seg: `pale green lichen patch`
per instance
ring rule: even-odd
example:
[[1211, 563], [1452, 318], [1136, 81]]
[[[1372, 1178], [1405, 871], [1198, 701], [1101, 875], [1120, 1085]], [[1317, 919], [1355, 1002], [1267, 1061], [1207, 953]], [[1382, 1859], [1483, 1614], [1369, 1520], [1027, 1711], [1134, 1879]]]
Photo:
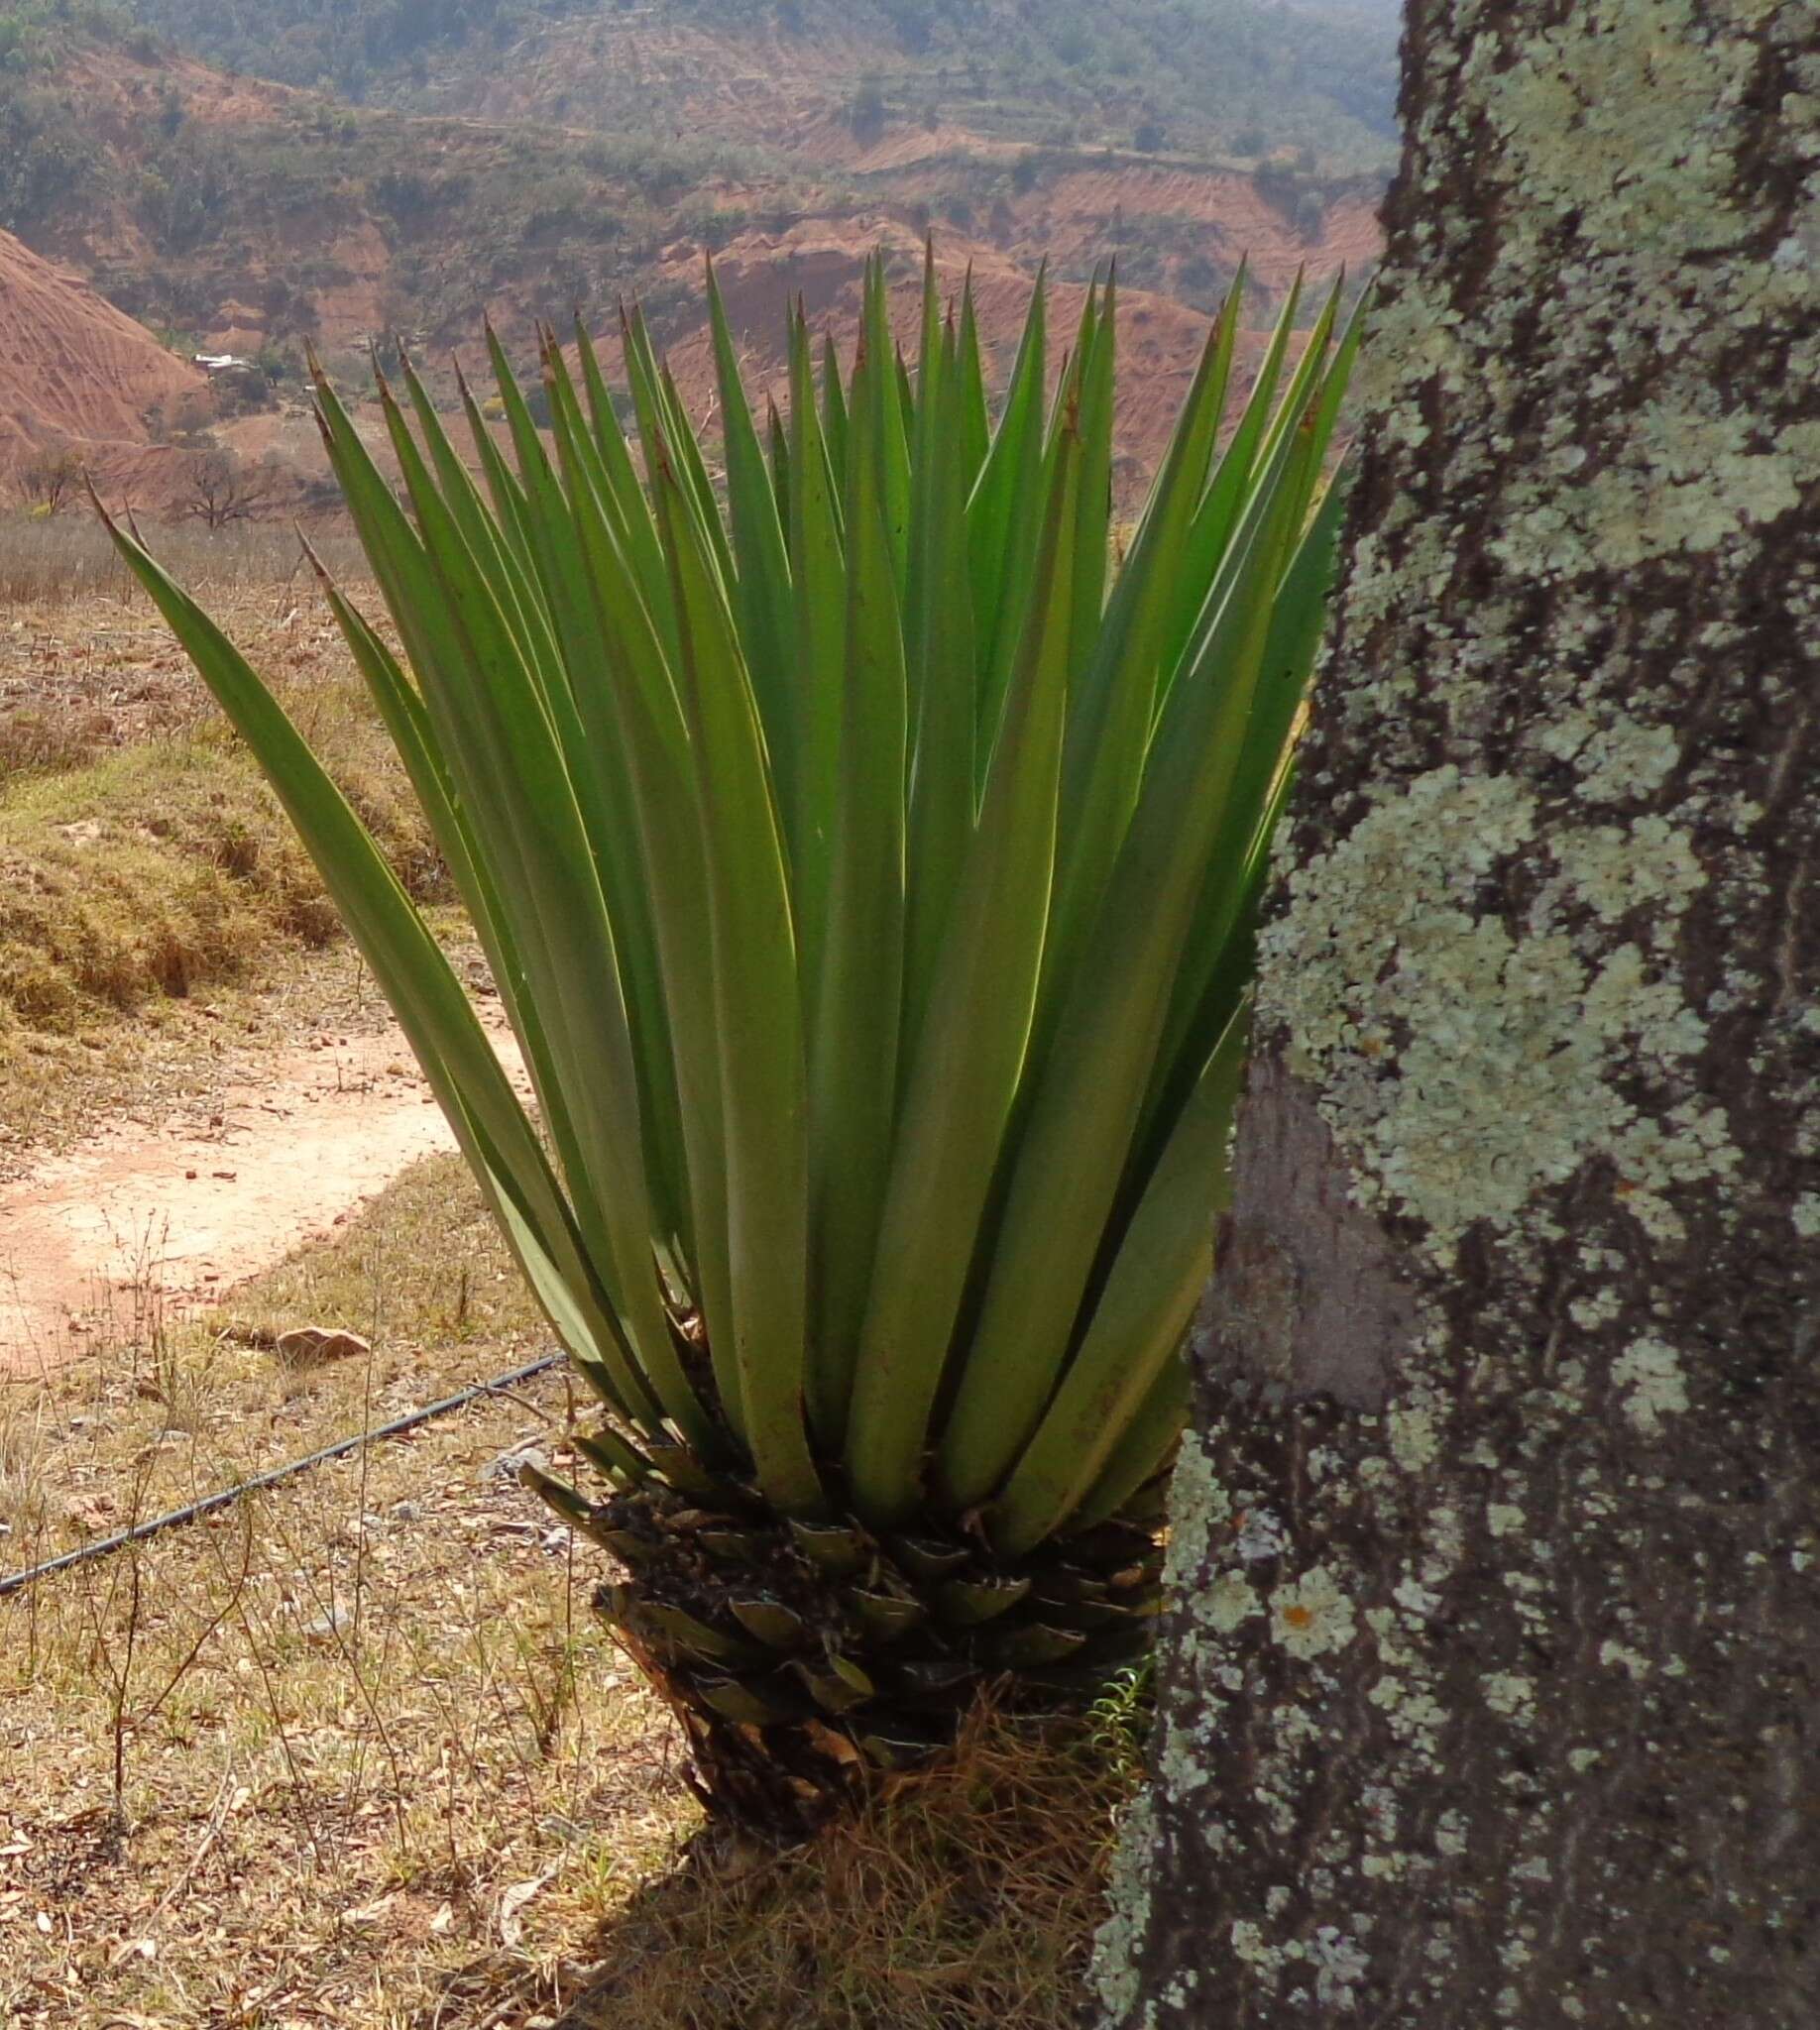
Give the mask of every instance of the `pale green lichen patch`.
[[1482, 1687], [1483, 1696], [1493, 1711], [1507, 1718], [1524, 1715], [1533, 1707], [1535, 1696], [1535, 1683], [1533, 1679], [1512, 1673], [1495, 1673], [1484, 1680]]
[[1419, 1473], [1433, 1463], [1439, 1455], [1440, 1443], [1436, 1417], [1426, 1406], [1415, 1405], [1392, 1411], [1387, 1418], [1388, 1435], [1392, 1453], [1399, 1466], [1407, 1473]]
[[1275, 1589], [1271, 1595], [1272, 1636], [1292, 1656], [1305, 1660], [1346, 1647], [1357, 1633], [1353, 1604], [1328, 1567], [1315, 1566], [1293, 1582]]
[[1256, 1591], [1240, 1572], [1223, 1572], [1205, 1591], [1205, 1618], [1216, 1634], [1228, 1635], [1247, 1620], [1263, 1611], [1263, 1604]]
[[1108, 1914], [1095, 1937], [1095, 1970], [1102, 2005], [1114, 2022], [1128, 2022], [1141, 1999], [1138, 1952], [1150, 1923], [1149, 1883], [1156, 1831], [1154, 1810], [1149, 1796], [1141, 1793], [1126, 1810], [1110, 1872]]
[[1781, 449], [1753, 451], [1750, 418], [1669, 413], [1657, 417], [1658, 428], [1632, 447], [1630, 464], [1600, 473], [1587, 486], [1576, 516], [1543, 532], [1535, 516], [1516, 523], [1501, 545], [1514, 563], [1529, 559], [1555, 571], [1570, 568], [1581, 551], [1580, 518], [1597, 530], [1597, 553], [1602, 566], [1626, 570], [1665, 556], [1714, 550], [1754, 522], [1774, 520], [1799, 506], [1803, 460]]
[[1553, 856], [1561, 871], [1556, 882], [1543, 894], [1542, 914], [1581, 903], [1603, 921], [1614, 922], [1648, 905], [1653, 917], [1651, 942], [1658, 944], [1708, 879], [1688, 839], [1659, 814], [1651, 812], [1627, 827], [1591, 826], [1558, 836], [1552, 842]]
[[[1172, 1483], [1172, 1531], [1164, 1579], [1185, 1607], [1177, 1639], [1182, 1653], [1196, 1667], [1221, 1650], [1237, 1627], [1262, 1609], [1262, 1603], [1241, 1572], [1221, 1572], [1210, 1585], [1206, 1577], [1217, 1570], [1220, 1550], [1234, 1535], [1234, 1504], [1214, 1471], [1208, 1448], [1192, 1432], [1183, 1441]], [[1159, 1721], [1158, 1775], [1166, 1794], [1175, 1800], [1194, 1794], [1205, 1785], [1209, 1775], [1190, 1729], [1176, 1727], [1166, 1708]]]
[[[1616, 1149], [1630, 1210], [1653, 1230], [1673, 1229], [1672, 1188], [1722, 1174], [1737, 1161], [1722, 1114], [1694, 1106], [1649, 1118], [1615, 1073], [1645, 1060], [1669, 1072], [1704, 1047], [1706, 1022], [1659, 963], [1636, 943], [1588, 959], [1573, 925], [1585, 911], [1603, 923], [1642, 910], [1651, 945], [1671, 944], [1675, 926], [1707, 878], [1686, 838], [1657, 816], [1632, 825], [1542, 826], [1536, 794], [1508, 776], [1469, 777], [1442, 766], [1374, 807], [1330, 853], [1289, 874], [1290, 907], [1265, 934], [1261, 1012], [1290, 1035], [1298, 1071], [1324, 1090], [1320, 1110], [1357, 1175], [1359, 1195], [1414, 1214], [1441, 1267], [1475, 1222], [1511, 1227], [1538, 1190], [1572, 1176], [1591, 1148]], [[1553, 869], [1523, 924], [1478, 909], [1478, 888], [1514, 855], [1538, 853]]]
[[1658, 1436], [1664, 1416], [1682, 1413], [1690, 1407], [1681, 1359], [1673, 1348], [1654, 1336], [1638, 1339], [1614, 1364], [1613, 1381], [1623, 1393], [1625, 1412], [1633, 1425], [1646, 1437]]
[[[1694, 34], [1700, 15], [1690, 0], [1595, 0], [1586, 29], [1574, 21], [1530, 36], [1517, 63], [1497, 64], [1498, 46], [1484, 37], [1467, 62], [1475, 98], [1503, 144], [1503, 153], [1534, 215], [1574, 211], [1585, 250], [1636, 260], [1657, 250], [1717, 251], [1733, 244], [1739, 224], [1727, 195], [1734, 164], [1726, 133], [1753, 72], [1753, 50], [1743, 38], [1720, 42]], [[1653, 90], [1648, 102], [1638, 103], [1638, 80], [1646, 76]]]
[[1583, 796], [1588, 803], [1619, 803], [1654, 793], [1668, 777], [1681, 753], [1680, 735], [1669, 726], [1649, 726], [1622, 717], [1610, 721], [1589, 711], [1570, 712], [1552, 721], [1538, 733], [1535, 741], [1540, 750], [1575, 763]]
[[1607, 1638], [1601, 1645], [1599, 1652], [1600, 1661], [1607, 1666], [1622, 1670], [1634, 1679], [1641, 1679], [1649, 1675], [1654, 1667], [1649, 1658], [1615, 1638]]

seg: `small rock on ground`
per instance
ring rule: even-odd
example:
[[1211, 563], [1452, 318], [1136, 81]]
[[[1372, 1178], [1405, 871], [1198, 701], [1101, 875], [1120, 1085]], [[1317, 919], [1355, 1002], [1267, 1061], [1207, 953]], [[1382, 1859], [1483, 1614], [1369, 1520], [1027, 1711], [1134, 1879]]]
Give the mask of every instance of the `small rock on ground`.
[[280, 1333], [274, 1345], [280, 1360], [293, 1368], [318, 1367], [342, 1360], [364, 1358], [371, 1353], [371, 1344], [364, 1336], [348, 1331], [311, 1325]]

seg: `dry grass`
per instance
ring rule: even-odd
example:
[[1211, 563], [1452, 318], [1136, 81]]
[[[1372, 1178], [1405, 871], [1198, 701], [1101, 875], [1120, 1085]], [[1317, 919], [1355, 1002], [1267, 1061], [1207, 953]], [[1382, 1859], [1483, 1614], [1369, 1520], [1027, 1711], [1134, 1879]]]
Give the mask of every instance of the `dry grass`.
[[[5, 519], [0, 547], [0, 607], [79, 600], [97, 596], [119, 599], [131, 596], [134, 583], [104, 531], [83, 503], [70, 503], [56, 516], [11, 515]], [[187, 585], [215, 590], [250, 587], [273, 588], [299, 581], [300, 550], [294, 531], [283, 523], [242, 523], [214, 532], [194, 522], [147, 528], [154, 551]], [[314, 541], [332, 569], [362, 576], [359, 548], [351, 534], [331, 532]]]
[[956, 1756], [928, 1774], [907, 1779], [853, 1824], [834, 1828], [812, 1849], [760, 1860], [704, 1858], [645, 1888], [602, 1935], [605, 1970], [564, 2030], [1054, 2030], [1078, 2021], [1117, 1808], [1127, 1793], [1104, 1722], [1017, 1723], [983, 1705], [974, 1712]]
[[[310, 970], [339, 932], [333, 911], [279, 806], [158, 619], [140, 599], [95, 598], [0, 611], [0, 1137], [28, 1136], [133, 1097], [130, 1076], [96, 1077], [103, 1061], [124, 1060], [127, 1072], [158, 1040], [227, 1016], [231, 988], [267, 986]], [[290, 587], [228, 585], [218, 598], [224, 623], [274, 685], [419, 899], [443, 894], [442, 866], [397, 761], [325, 613]]]
[[[670, 1728], [587, 1612], [590, 1564], [493, 1462], [529, 1438], [560, 1443], [568, 1390], [557, 1377], [238, 1506], [233, 1512], [0, 1601], [0, 2022], [98, 2030], [104, 2025], [473, 2023], [515, 1995], [513, 2022], [577, 1990], [571, 1954], [630, 1886], [671, 1861], [695, 1815], [674, 1768]], [[248, 1320], [328, 1320], [370, 1333], [373, 1357], [306, 1377], [283, 1373], [260, 1349], [216, 1337], [223, 1319], [168, 1327], [148, 1305], [139, 1331], [38, 1389], [0, 1397], [1, 1560], [10, 1568], [145, 1517], [521, 1360], [542, 1341], [515, 1278], [458, 1170], [433, 1164], [403, 1183], [330, 1244], [305, 1250], [246, 1295]]]
[[[0, 1415], [19, 1419], [27, 1403], [39, 1429], [37, 1478], [45, 1488], [65, 1490], [118, 1480], [130, 1459], [132, 1504], [141, 1515], [163, 1511], [294, 1458], [375, 1422], [530, 1359], [548, 1345], [547, 1330], [457, 1157], [413, 1165], [366, 1209], [326, 1231], [203, 1315], [171, 1318], [161, 1309], [153, 1278], [131, 1280], [93, 1312], [95, 1345], [77, 1365], [44, 1364], [40, 1388], [0, 1392]], [[118, 1523], [128, 1498], [117, 1484], [47, 1515], [31, 1544], [14, 1544], [15, 1558], [54, 1556]], [[300, 1376], [280, 1367], [264, 1342], [304, 1321], [326, 1324], [366, 1336], [373, 1348], [371, 1362], [334, 1363]], [[190, 1434], [194, 1443], [173, 1443], [172, 1432]]]
[[[72, 2030], [332, 2025], [354, 2030], [518, 2030], [541, 2019], [656, 2030], [1057, 2029], [1073, 2020], [1124, 1763], [1085, 1724], [1047, 1734], [981, 1715], [954, 1766], [906, 1785], [810, 1851], [782, 1859], [684, 1847], [700, 1821], [678, 1771], [672, 1727], [587, 1609], [601, 1567], [496, 1467], [528, 1440], [565, 1464], [564, 1427], [577, 1405], [560, 1373], [0, 1605], [0, 2022]], [[541, 1326], [456, 1160], [422, 1164], [328, 1241], [304, 1248], [211, 1318], [168, 1325], [148, 1299], [100, 1350], [40, 1386], [0, 1391], [0, 1567], [15, 1569], [525, 1361], [545, 1344]], [[367, 1334], [372, 1358], [289, 1375], [253, 1341], [304, 1320]]]
[[[338, 934], [338, 919], [275, 796], [228, 735], [210, 726], [187, 739], [129, 744], [75, 771], [10, 780], [0, 792], [0, 1024], [64, 1033], [88, 1020], [134, 1011], [155, 994], [175, 998], [257, 967], [272, 947], [321, 948]], [[380, 841], [421, 898], [439, 893], [439, 862], [417, 810], [379, 767], [362, 780], [363, 741], [325, 725], [321, 745]]]

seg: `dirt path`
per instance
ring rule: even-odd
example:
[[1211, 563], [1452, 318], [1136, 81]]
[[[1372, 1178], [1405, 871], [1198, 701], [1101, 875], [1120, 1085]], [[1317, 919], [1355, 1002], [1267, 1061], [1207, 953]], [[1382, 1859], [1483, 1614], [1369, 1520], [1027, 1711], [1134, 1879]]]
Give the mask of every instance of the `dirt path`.
[[[227, 1087], [218, 1109], [200, 1130], [190, 1116], [173, 1115], [160, 1127], [116, 1123], [0, 1188], [0, 1373], [36, 1374], [85, 1348], [99, 1333], [143, 1330], [149, 1313], [208, 1304], [330, 1225], [424, 1155], [453, 1148], [453, 1138], [397, 1030], [317, 1038], [309, 1048], [278, 1053]], [[521, 1064], [511, 1034], [495, 1031], [501, 1057], [522, 1087]]]

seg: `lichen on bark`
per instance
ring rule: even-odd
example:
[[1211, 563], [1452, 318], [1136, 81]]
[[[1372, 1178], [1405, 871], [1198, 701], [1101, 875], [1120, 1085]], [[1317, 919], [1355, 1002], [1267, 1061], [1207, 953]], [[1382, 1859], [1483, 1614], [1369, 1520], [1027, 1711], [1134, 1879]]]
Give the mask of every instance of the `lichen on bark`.
[[1367, 343], [1366, 417], [1317, 707], [1264, 936], [1256, 1060], [1218, 1261], [1238, 1273], [1195, 1336], [1196, 1425], [1179, 1470], [1152, 1790], [1128, 1837], [1098, 1963], [1105, 2023], [1125, 2030], [1355, 2020], [1381, 2026], [1803, 2024], [1820, 2019], [1820, 17], [1806, 0], [1411, 0], [1405, 50], [1405, 162], [1386, 209], [1389, 246]]

